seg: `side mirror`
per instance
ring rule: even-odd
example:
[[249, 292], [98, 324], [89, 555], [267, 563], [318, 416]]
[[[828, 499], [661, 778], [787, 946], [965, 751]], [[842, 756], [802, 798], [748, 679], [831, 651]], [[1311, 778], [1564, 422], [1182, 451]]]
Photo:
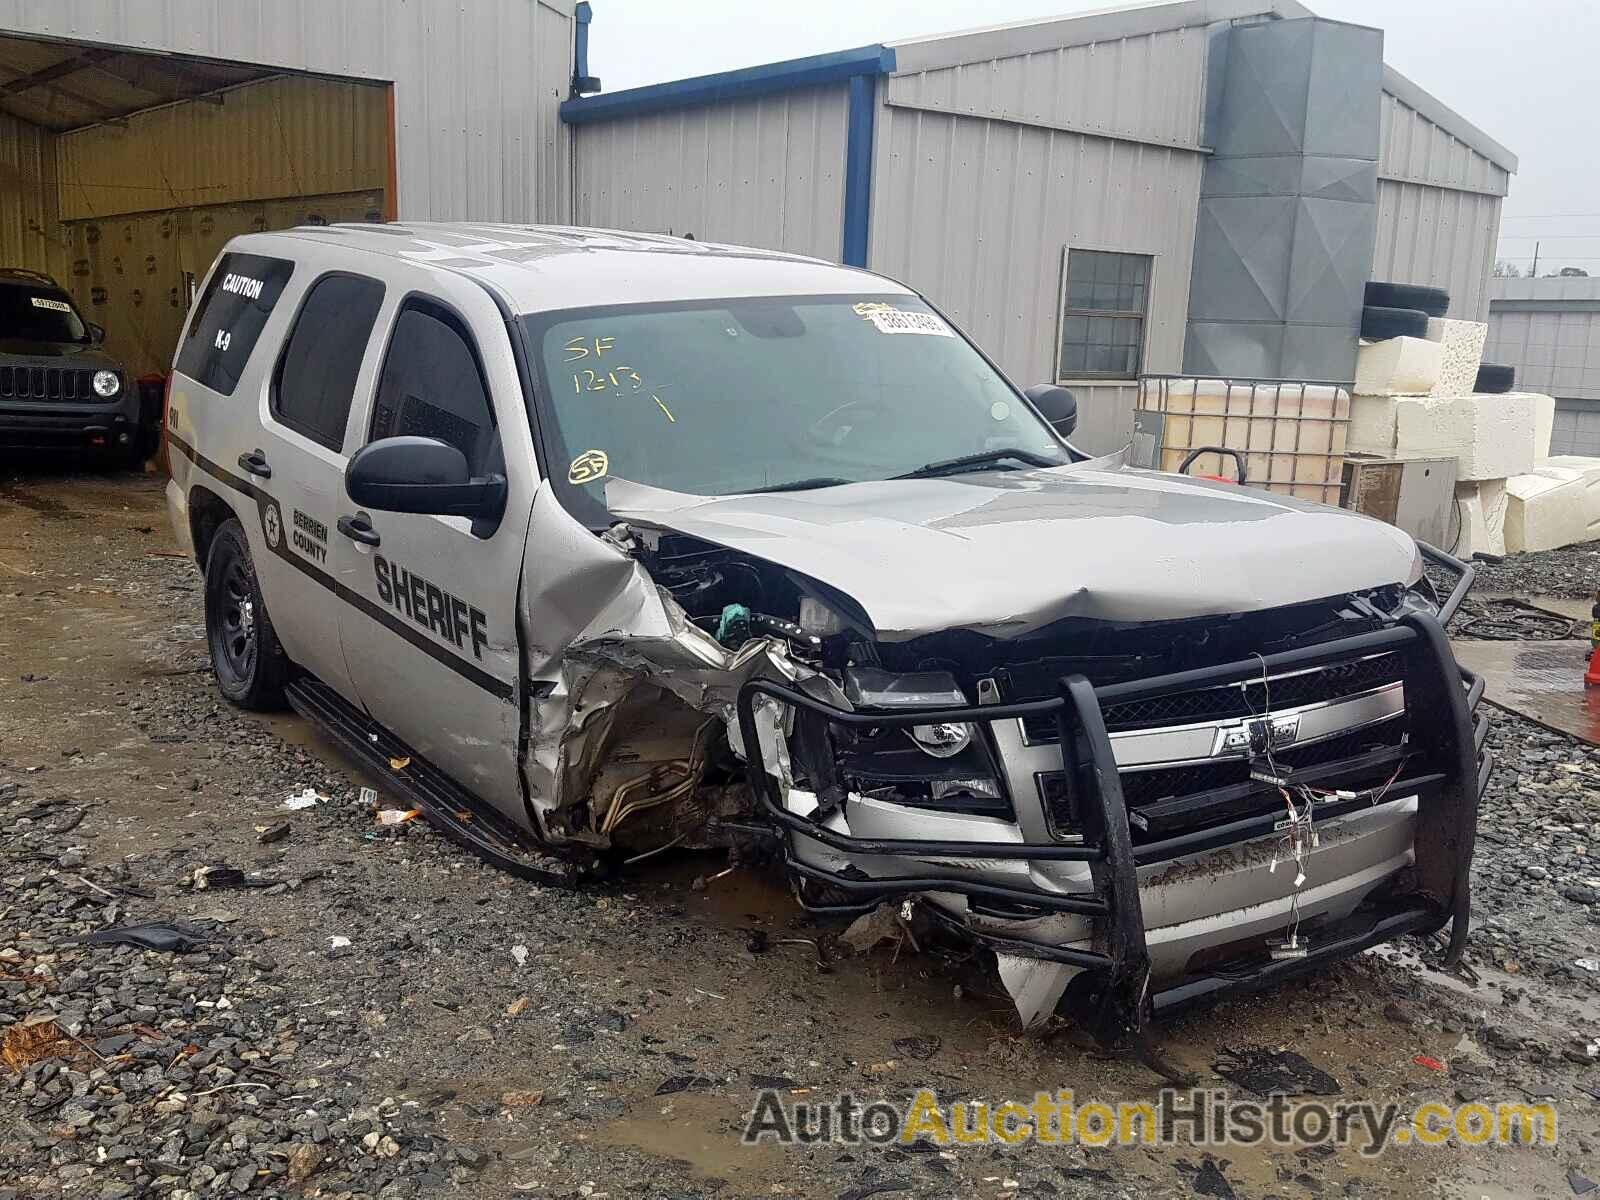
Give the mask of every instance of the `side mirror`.
[[350, 499], [360, 506], [390, 512], [463, 516], [495, 523], [504, 512], [508, 491], [505, 477], [497, 474], [476, 478], [470, 477], [466, 458], [460, 449], [432, 437], [398, 436], [371, 442], [351, 457], [345, 472], [345, 489]]
[[1032, 404], [1057, 431], [1063, 437], [1069, 437], [1076, 426], [1077, 406], [1075, 395], [1069, 390], [1058, 385], [1042, 384], [1025, 389], [1025, 394]]
[[104, 327], [96, 323], [91, 322], [87, 322], [86, 326], [90, 339], [92, 345], [100, 345], [105, 341], [106, 333]]

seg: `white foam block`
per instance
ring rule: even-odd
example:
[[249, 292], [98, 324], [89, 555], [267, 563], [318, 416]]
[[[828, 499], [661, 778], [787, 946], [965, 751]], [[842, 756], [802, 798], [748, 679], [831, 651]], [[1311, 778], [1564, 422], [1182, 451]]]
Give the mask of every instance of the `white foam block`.
[[1414, 394], [1431, 395], [1441, 367], [1444, 348], [1442, 344], [1419, 338], [1397, 337], [1375, 342], [1364, 342], [1359, 346], [1354, 394], [1374, 396]]
[[1536, 459], [1547, 458], [1550, 453], [1556, 402], [1550, 395], [1532, 394], [1534, 399], [1535, 409], [1535, 449]]
[[1600, 458], [1579, 456], [1556, 456], [1539, 461], [1536, 470], [1553, 469], [1563, 469], [1576, 473], [1581, 479], [1585, 494], [1586, 532], [1583, 541], [1600, 540]]
[[1427, 340], [1440, 347], [1440, 364], [1429, 393], [1438, 398], [1453, 398], [1467, 396], [1474, 392], [1488, 330], [1487, 323], [1461, 321], [1431, 317], [1428, 322]]
[[1588, 494], [1582, 471], [1546, 466], [1533, 472], [1508, 479], [1505, 486], [1508, 498], [1505, 521], [1505, 544], [1508, 553], [1555, 549], [1587, 540], [1589, 535]]
[[1480, 553], [1498, 556], [1506, 553], [1505, 536], [1506, 493], [1503, 479], [1458, 484], [1456, 492], [1461, 518], [1461, 527], [1454, 555], [1464, 560]]
[[1358, 453], [1391, 456], [1395, 453], [1397, 397], [1358, 394], [1351, 397], [1350, 418], [1347, 435], [1347, 447]]
[[1455, 457], [1458, 461], [1458, 481], [1502, 479], [1531, 472], [1535, 461], [1535, 405], [1530, 394], [1513, 393], [1502, 395], [1476, 395], [1453, 399], [1401, 397], [1396, 405], [1396, 447], [1399, 454], [1429, 457]]

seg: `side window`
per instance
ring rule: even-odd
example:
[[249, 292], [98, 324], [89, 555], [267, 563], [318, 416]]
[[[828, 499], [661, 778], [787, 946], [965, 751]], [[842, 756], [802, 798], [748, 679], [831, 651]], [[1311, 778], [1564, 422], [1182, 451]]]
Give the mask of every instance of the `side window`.
[[176, 369], [199, 384], [224, 395], [232, 395], [261, 332], [294, 269], [293, 261], [244, 253], [227, 253], [222, 256], [193, 314], [178, 353]]
[[459, 448], [466, 457], [472, 474], [478, 476], [502, 469], [501, 452], [489, 393], [472, 342], [458, 318], [446, 310], [423, 302], [413, 302], [403, 309], [396, 322], [379, 380], [371, 432], [372, 440], [404, 435], [436, 438]]
[[383, 299], [384, 285], [373, 279], [336, 273], [319, 278], [308, 291], [277, 367], [271, 395], [271, 412], [285, 425], [333, 450], [342, 446], [357, 375]]

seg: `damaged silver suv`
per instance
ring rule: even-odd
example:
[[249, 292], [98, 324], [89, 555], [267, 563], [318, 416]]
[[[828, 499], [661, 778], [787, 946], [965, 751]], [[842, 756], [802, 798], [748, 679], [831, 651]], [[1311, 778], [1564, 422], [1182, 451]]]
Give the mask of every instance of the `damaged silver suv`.
[[805, 907], [845, 916], [888, 903], [991, 953], [1026, 1024], [1063, 1010], [1113, 1040], [1173, 1006], [1230, 988], [1259, 986], [1402, 935], [1450, 929], [1449, 954], [1462, 950], [1478, 798], [1488, 774], [1480, 685], [1456, 666], [1441, 628], [1471, 583], [1471, 570], [1374, 520], [1278, 496], [1141, 470], [1072, 449], [1072, 396], [1050, 386], [1022, 392], [916, 292], [872, 274], [778, 253], [592, 231], [450, 224], [311, 228], [235, 238], [213, 268], [178, 347], [168, 415], [172, 520], [203, 570], [210, 648], [223, 694], [249, 708], [290, 701], [362, 757], [410, 757], [394, 779], [441, 829], [499, 865], [533, 878], [566, 877], [669, 847], [730, 846], [742, 861], [785, 872]]

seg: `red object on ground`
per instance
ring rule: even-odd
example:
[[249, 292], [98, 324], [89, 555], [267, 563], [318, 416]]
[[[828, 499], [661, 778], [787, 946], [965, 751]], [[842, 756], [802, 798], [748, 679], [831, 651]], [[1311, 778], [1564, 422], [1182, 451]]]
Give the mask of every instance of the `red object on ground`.
[[1592, 651], [1589, 657], [1584, 677], [1585, 686], [1591, 687], [1600, 686], [1600, 654]]
[[1427, 1068], [1434, 1071], [1443, 1071], [1446, 1069], [1444, 1063], [1429, 1056], [1418, 1054], [1413, 1060], [1416, 1064]]

